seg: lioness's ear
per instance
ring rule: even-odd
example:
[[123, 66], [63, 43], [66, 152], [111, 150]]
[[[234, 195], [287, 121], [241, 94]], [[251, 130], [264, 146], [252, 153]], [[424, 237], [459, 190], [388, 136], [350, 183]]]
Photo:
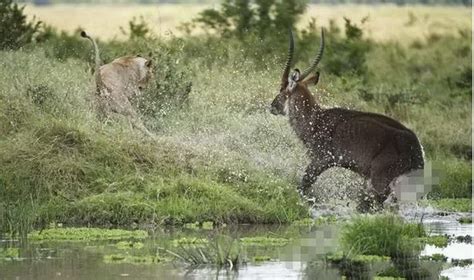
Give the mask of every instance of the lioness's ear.
[[145, 64], [147, 67], [151, 67], [152, 65], [153, 64], [151, 59], [147, 60]]
[[303, 82], [306, 86], [310, 86], [315, 85], [319, 82], [320, 73], [318, 72], [317, 71], [315, 75], [312, 75], [305, 79]]

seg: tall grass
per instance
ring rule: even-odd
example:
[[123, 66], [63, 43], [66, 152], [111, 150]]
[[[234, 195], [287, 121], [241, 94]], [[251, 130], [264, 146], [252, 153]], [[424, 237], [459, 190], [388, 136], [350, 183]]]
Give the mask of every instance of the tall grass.
[[[144, 118], [156, 135], [156, 140], [146, 139], [136, 131], [131, 130], [126, 120], [119, 117], [109, 122], [103, 122], [96, 116], [93, 101], [94, 87], [87, 60], [91, 48], [75, 37], [53, 33], [45, 41], [14, 52], [3, 52], [0, 67], [0, 205], [1, 230], [23, 232], [55, 222], [77, 225], [119, 226], [175, 224], [208, 221], [219, 223], [286, 223], [309, 216], [308, 211], [300, 202], [295, 188], [308, 161], [305, 150], [292, 131], [286, 119], [270, 115], [267, 111], [268, 104], [276, 93], [286, 46], [286, 34], [262, 39], [251, 35], [240, 39], [209, 36], [194, 36], [163, 41], [153, 38], [123, 42], [100, 42], [106, 60], [129, 53], [148, 53], [151, 49], [156, 57], [167, 57], [157, 61], [157, 67], [168, 68], [156, 80], [187, 86], [192, 81], [192, 89], [182, 106], [172, 106], [162, 114], [152, 114]], [[323, 106], [341, 106], [387, 114], [402, 121], [419, 135], [429, 160], [445, 167], [448, 174], [436, 191], [437, 196], [470, 196], [470, 85], [471, 34], [463, 32], [447, 36], [433, 35], [430, 42], [403, 46], [396, 43], [378, 43], [362, 38], [347, 38], [343, 30], [328, 30], [328, 51], [321, 65], [322, 75], [320, 85], [313, 91]], [[310, 59], [319, 35], [310, 29], [298, 35], [298, 67], [304, 67]], [[339, 56], [352, 57], [361, 63], [353, 66], [339, 61], [339, 69], [328, 65]]]
[[365, 275], [371, 271], [366, 266], [374, 256], [382, 257], [387, 256], [393, 265], [390, 270], [387, 265], [378, 268], [378, 275], [395, 274], [389, 276], [403, 277], [410, 279], [422, 279], [431, 277], [432, 273], [420, 264], [419, 259], [419, 255], [423, 247], [420, 237], [427, 236], [422, 224], [411, 224], [406, 222], [400, 217], [390, 214], [384, 214], [368, 217], [360, 217], [353, 220], [344, 226], [341, 234], [340, 241], [344, 257], [340, 265], [348, 275], [365, 278], [364, 276], [358, 276], [358, 274]]

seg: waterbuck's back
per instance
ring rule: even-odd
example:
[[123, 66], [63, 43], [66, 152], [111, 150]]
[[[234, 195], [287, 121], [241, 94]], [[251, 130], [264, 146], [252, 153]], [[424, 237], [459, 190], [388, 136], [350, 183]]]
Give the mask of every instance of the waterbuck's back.
[[400, 168], [401, 173], [420, 167], [420, 161], [422, 164], [421, 148], [420, 144], [415, 134], [409, 129], [402, 124], [395, 120], [385, 116], [373, 113], [368, 113], [337, 108], [333, 109], [325, 110], [324, 117], [328, 122], [332, 122], [333, 127], [327, 129], [332, 133], [329, 138], [331, 142], [332, 153], [338, 163], [346, 166], [357, 165], [352, 167], [363, 174], [366, 175], [373, 166], [373, 159], [381, 155], [390, 158], [396, 159], [401, 163]]

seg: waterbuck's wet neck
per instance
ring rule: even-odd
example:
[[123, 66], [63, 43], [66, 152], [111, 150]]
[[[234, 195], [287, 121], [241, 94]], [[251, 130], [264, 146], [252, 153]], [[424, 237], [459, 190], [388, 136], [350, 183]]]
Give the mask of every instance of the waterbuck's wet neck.
[[288, 114], [291, 125], [295, 131], [297, 135], [306, 145], [310, 140], [315, 132], [314, 129], [315, 123], [318, 119], [318, 114], [322, 111], [321, 107], [317, 104], [314, 96], [310, 93], [308, 89], [300, 85], [295, 89], [295, 93], [290, 94], [288, 101]]

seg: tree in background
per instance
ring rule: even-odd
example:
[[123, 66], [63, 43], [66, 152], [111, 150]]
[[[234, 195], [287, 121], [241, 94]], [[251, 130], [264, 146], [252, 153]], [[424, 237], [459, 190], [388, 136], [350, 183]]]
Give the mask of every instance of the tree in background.
[[215, 31], [223, 35], [236, 35], [241, 37], [246, 33], [251, 32], [258, 33], [262, 38], [266, 32], [273, 30], [283, 30], [286, 32], [290, 27], [294, 27], [300, 16], [305, 12], [309, 0], [257, 0], [253, 1], [247, 0], [224, 0], [219, 10], [211, 9], [207, 9], [200, 13], [196, 21], [204, 27]]
[[23, 11], [24, 7], [19, 6], [11, 0], [0, 0], [0, 50], [11, 49], [17, 49], [32, 41], [35, 35], [39, 30], [41, 22], [27, 22], [27, 18]]

